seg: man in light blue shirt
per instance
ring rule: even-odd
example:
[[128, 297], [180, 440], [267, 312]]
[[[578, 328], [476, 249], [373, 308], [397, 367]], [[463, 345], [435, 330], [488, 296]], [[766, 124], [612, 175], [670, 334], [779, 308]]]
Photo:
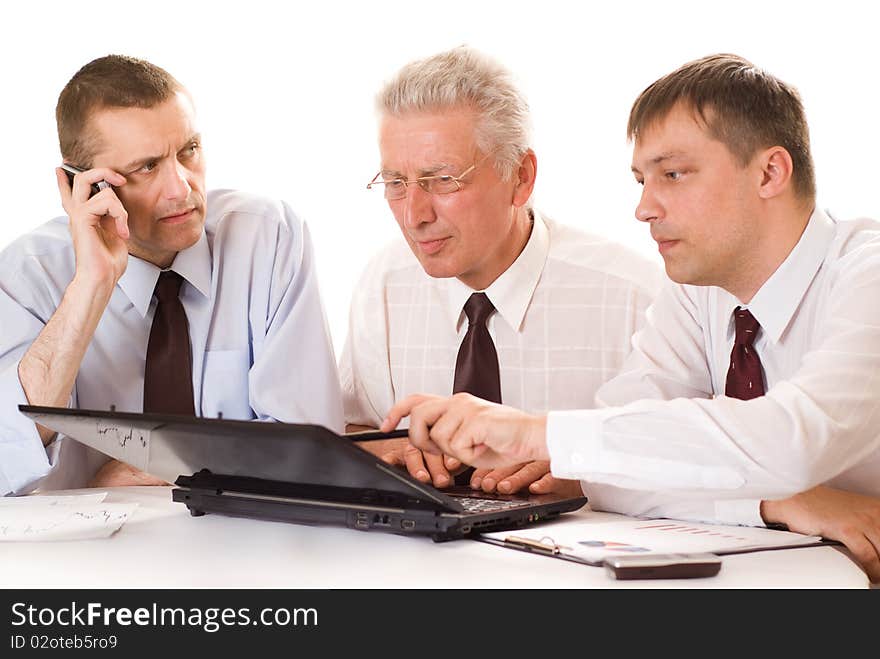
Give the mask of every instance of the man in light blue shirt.
[[[0, 495], [73, 487], [155, 483], [154, 479], [35, 424], [17, 411], [19, 403], [139, 412], [143, 409], [145, 364], [148, 340], [157, 304], [153, 291], [161, 271], [171, 270], [183, 277], [179, 298], [186, 315], [192, 359], [193, 410], [201, 416], [314, 423], [342, 431], [342, 407], [334, 355], [318, 289], [312, 248], [307, 228], [285, 203], [227, 190], [206, 192], [201, 142], [189, 93], [167, 72], [145, 61], [110, 55], [83, 66], [61, 93], [56, 111], [63, 160], [84, 170], [70, 183], [63, 169], [55, 170], [66, 215], [20, 238], [0, 254], [0, 490]], [[111, 186], [91, 192], [103, 180]]]

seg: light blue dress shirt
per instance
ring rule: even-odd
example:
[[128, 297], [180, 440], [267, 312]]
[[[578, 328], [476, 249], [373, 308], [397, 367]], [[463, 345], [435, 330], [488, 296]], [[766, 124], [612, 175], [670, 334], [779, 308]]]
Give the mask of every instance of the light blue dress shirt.
[[[307, 227], [285, 203], [227, 190], [209, 192], [205, 229], [197, 244], [177, 254], [171, 268], [185, 278], [179, 295], [188, 317], [193, 359], [193, 389], [196, 414], [203, 416], [321, 424], [340, 433], [343, 429], [342, 403], [333, 348], [318, 288], [313, 252]], [[108, 458], [64, 436], [44, 448], [33, 422], [18, 411], [18, 405], [27, 402], [18, 377], [18, 362], [58, 307], [75, 270], [75, 258], [66, 217], [57, 218], [14, 242], [0, 254], [0, 495], [23, 493], [38, 487], [42, 490], [83, 487]], [[130, 255], [127, 268], [115, 289], [79, 369], [70, 403], [71, 407], [142, 412], [146, 347], [156, 304], [153, 293], [160, 269]]]

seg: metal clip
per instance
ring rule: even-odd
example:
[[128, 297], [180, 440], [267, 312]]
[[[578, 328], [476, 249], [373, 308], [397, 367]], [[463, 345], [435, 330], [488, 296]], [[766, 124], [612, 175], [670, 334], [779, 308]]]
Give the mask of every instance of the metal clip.
[[554, 555], [560, 554], [562, 549], [570, 549], [557, 544], [553, 539], [548, 536], [544, 536], [538, 540], [516, 536], [508, 536], [504, 538], [504, 543], [529, 550], [537, 551]]

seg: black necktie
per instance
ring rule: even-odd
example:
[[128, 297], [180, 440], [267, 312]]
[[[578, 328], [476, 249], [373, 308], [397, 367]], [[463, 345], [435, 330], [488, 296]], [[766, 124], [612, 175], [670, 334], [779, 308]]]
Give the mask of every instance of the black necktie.
[[187, 317], [178, 295], [183, 281], [180, 275], [170, 270], [160, 273], [155, 289], [157, 304], [148, 342], [145, 367], [143, 412], [147, 412], [195, 416], [192, 383], [192, 360]]
[[748, 310], [738, 307], [734, 310], [735, 332], [735, 340], [731, 355], [730, 365], [727, 376], [725, 394], [730, 397], [746, 400], [752, 399], [764, 395], [763, 375], [761, 361], [753, 346], [760, 325]]
[[[497, 353], [487, 326], [487, 320], [495, 309], [485, 293], [473, 293], [465, 304], [464, 310], [468, 320], [468, 327], [459, 349], [455, 369], [453, 393], [466, 392], [488, 401], [501, 403], [500, 375]], [[456, 475], [455, 485], [467, 485], [474, 470], [472, 467]]]

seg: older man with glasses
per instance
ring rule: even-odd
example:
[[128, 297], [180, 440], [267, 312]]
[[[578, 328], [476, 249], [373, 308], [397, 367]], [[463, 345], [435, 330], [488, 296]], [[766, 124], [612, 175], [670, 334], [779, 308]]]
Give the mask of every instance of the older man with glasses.
[[[554, 222], [533, 209], [530, 202], [537, 175], [537, 158], [530, 146], [528, 105], [504, 68], [472, 49], [461, 47], [406, 65], [378, 96], [381, 169], [366, 187], [383, 193], [404, 238], [381, 251], [369, 264], [352, 298], [349, 333], [340, 364], [348, 429], [378, 427], [394, 403], [414, 392], [445, 394], [463, 392], [535, 412], [591, 406], [597, 388], [617, 373], [630, 349], [630, 338], [639, 325], [661, 279], [661, 270], [626, 247]], [[515, 492], [527, 486], [534, 494], [564, 489], [580, 492], [580, 483], [553, 479], [546, 460], [501, 469], [461, 472], [458, 460], [420, 453], [405, 440], [364, 444], [389, 462], [405, 465], [415, 478], [444, 488], [456, 482], [486, 491]]]

